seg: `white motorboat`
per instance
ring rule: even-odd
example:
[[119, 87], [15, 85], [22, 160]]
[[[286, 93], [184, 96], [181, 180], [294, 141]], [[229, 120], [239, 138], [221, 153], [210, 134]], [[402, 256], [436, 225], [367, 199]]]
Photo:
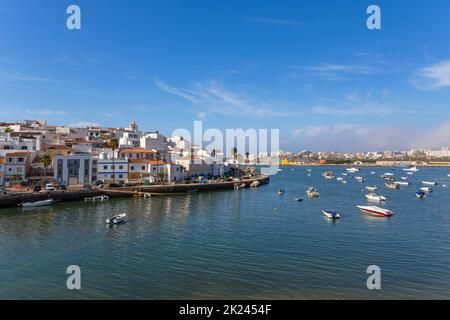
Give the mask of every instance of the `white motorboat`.
[[359, 168], [351, 167], [353, 168], [348, 168], [345, 170], [349, 173], [355, 173], [360, 171], [360, 170]]
[[153, 196], [149, 193], [144, 193], [143, 197], [145, 198], [143, 199], [148, 199], [152, 197]]
[[373, 175], [377, 173], [375, 171], [371, 171], [371, 172], [369, 173]]
[[334, 173], [331, 171], [327, 171], [323, 173], [322, 172], [322, 176], [327, 179], [333, 179], [334, 177]]
[[344, 181], [344, 178], [340, 177], [337, 177], [336, 180], [340, 182]]
[[401, 186], [407, 186], [411, 184], [410, 182], [406, 181], [396, 181], [395, 183]]
[[356, 176], [355, 179], [356, 181], [360, 182], [364, 182], [364, 178], [360, 176]]
[[420, 170], [415, 166], [409, 168], [405, 168], [402, 170], [409, 172], [417, 172]]
[[37, 207], [48, 206], [54, 203], [55, 201], [52, 199], [46, 199], [48, 200], [43, 200], [31, 202], [27, 202], [20, 204], [21, 207], [26, 208], [33, 207]]
[[433, 181], [422, 181], [422, 184], [427, 185], [437, 185], [437, 182]]
[[388, 188], [391, 189], [399, 189], [400, 187], [400, 185], [398, 183], [394, 182], [391, 182], [383, 184]]
[[113, 225], [119, 224], [123, 222], [124, 222], [124, 218], [125, 218], [127, 214], [126, 213], [122, 213], [122, 214], [115, 215], [111, 217], [106, 219], [106, 224]]
[[386, 198], [384, 196], [373, 194], [375, 193], [370, 193], [365, 195], [366, 199], [372, 201], [378, 201], [378, 202], [382, 201], [386, 201]]
[[373, 192], [378, 190], [377, 186], [366, 186], [366, 188], [368, 191], [372, 191]]
[[448, 174], [447, 177], [450, 177], [450, 174]]
[[402, 180], [407, 180], [409, 178], [405, 177], [401, 177]]
[[414, 175], [414, 172], [407, 172], [406, 174], [410, 175]]
[[358, 206], [360, 205], [356, 206], [359, 208], [361, 212], [371, 215], [381, 217], [388, 217], [393, 215], [394, 213], [391, 211], [387, 209], [382, 208], [375, 206]]
[[340, 174], [343, 176], [348, 176], [348, 173], [344, 173], [346, 172]]
[[340, 219], [340, 214], [335, 211], [329, 210], [322, 210], [322, 212], [327, 218], [334, 219]]
[[422, 187], [419, 189], [425, 192], [431, 192], [434, 190], [430, 187]]
[[317, 197], [321, 196], [320, 195], [320, 194], [314, 187], [310, 187], [306, 192], [307, 195], [312, 198]]

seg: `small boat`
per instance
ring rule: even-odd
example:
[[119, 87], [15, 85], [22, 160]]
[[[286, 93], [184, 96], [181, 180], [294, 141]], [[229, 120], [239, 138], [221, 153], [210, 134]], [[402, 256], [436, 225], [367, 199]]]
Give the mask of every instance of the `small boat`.
[[391, 211], [387, 209], [382, 208], [375, 206], [358, 206], [360, 205], [356, 206], [359, 208], [361, 212], [371, 215], [381, 217], [388, 217], [393, 215], [394, 213]]
[[416, 198], [420, 199], [424, 199], [426, 197], [426, 193], [424, 191], [420, 190], [416, 192]]
[[366, 188], [368, 191], [372, 191], [373, 192], [378, 190], [377, 186], [366, 186]]
[[450, 177], [450, 174], [448, 174], [447, 177]]
[[417, 172], [420, 170], [415, 166], [413, 166], [409, 168], [405, 168], [402, 170], [409, 172]]
[[420, 190], [426, 192], [433, 192], [433, 189], [430, 187], [421, 187]]
[[410, 182], [406, 181], [396, 181], [395, 183], [401, 186], [407, 186], [411, 184]]
[[386, 201], [386, 198], [384, 196], [373, 194], [375, 193], [370, 193], [365, 195], [366, 199], [372, 201]]
[[310, 177], [311, 175], [311, 173], [308, 173], [307, 176]]
[[401, 177], [402, 180], [407, 180], [409, 178], [405, 177]]
[[86, 202], [91, 201], [93, 202], [98, 201], [104, 201], [109, 200], [109, 196], [105, 195], [99, 195], [101, 196], [96, 196], [89, 198], [84, 198], [85, 203]]
[[336, 180], [340, 182], [344, 181], [344, 178], [340, 177], [337, 177]]
[[358, 168], [354, 168], [354, 167], [352, 168], [348, 168], [345, 170], [349, 173], [355, 173], [360, 171], [360, 169]]
[[393, 177], [395, 175], [393, 173], [387, 172], [388, 173], [384, 173], [384, 174], [380, 176], [383, 178], [389, 177]]
[[[151, 198], [151, 194], [149, 193], [144, 193], [143, 197], [145, 198], [143, 199], [147, 199]], [[187, 191], [189, 192], [193, 191], [191, 190]]]
[[278, 194], [282, 195], [280, 194], [284, 194], [285, 190], [283, 188], [279, 188], [281, 189], [278, 189], [277, 193], [278, 191]]
[[33, 207], [37, 207], [48, 206], [54, 203], [55, 201], [52, 199], [46, 199], [48, 200], [43, 200], [32, 202], [26, 202], [19, 205], [24, 208]]
[[388, 188], [391, 189], [399, 189], [400, 187], [401, 186], [397, 183], [393, 182], [390, 182], [388, 183], [383, 184]]
[[250, 187], [251, 187], [255, 188], [260, 186], [260, 182], [256, 180], [257, 181], [253, 181], [250, 185]]
[[334, 219], [340, 219], [340, 214], [335, 211], [327, 210], [322, 210], [322, 212], [327, 218]]
[[406, 174], [410, 175], [414, 175], [414, 172], [407, 172]]
[[437, 182], [431, 181], [422, 181], [422, 184], [427, 185], [437, 185]]
[[334, 177], [334, 173], [331, 171], [327, 171], [323, 173], [322, 172], [322, 176], [327, 179], [333, 179]]
[[313, 187], [309, 187], [307, 191], [306, 192], [307, 195], [312, 198], [319, 197], [320, 195], [320, 193]]
[[298, 197], [293, 200], [299, 202], [303, 201], [303, 199], [304, 198]]
[[126, 213], [122, 213], [122, 214], [115, 215], [111, 217], [106, 219], [106, 224], [112, 225], [116, 225], [121, 223], [124, 222], [124, 218], [125, 218], [127, 214]]
[[356, 176], [355, 179], [356, 181], [360, 182], [364, 182], [364, 178], [360, 176]]
[[375, 171], [371, 171], [371, 172], [369, 173], [373, 175], [377, 173]]
[[448, 186], [445, 184], [442, 185], [443, 188], [447, 188]]

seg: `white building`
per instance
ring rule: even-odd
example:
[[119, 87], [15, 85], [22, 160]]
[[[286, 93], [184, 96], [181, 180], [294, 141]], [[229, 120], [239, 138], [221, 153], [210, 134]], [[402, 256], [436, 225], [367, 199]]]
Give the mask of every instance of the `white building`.
[[13, 152], [5, 155], [4, 174], [4, 178], [6, 183], [13, 181], [24, 180], [26, 176], [30, 163], [31, 156], [31, 152]]
[[111, 159], [97, 159], [97, 179], [102, 180], [109, 182], [114, 181], [120, 183], [125, 183], [128, 179], [129, 164], [127, 160]]
[[65, 156], [63, 155], [58, 155], [55, 157], [54, 174], [54, 178], [58, 183], [66, 185], [73, 185], [89, 183], [92, 181], [92, 158], [90, 154], [73, 154]]
[[166, 137], [158, 132], [144, 134], [140, 140], [140, 146], [141, 148], [150, 149], [154, 149], [160, 151], [164, 151], [168, 149], [168, 141]]

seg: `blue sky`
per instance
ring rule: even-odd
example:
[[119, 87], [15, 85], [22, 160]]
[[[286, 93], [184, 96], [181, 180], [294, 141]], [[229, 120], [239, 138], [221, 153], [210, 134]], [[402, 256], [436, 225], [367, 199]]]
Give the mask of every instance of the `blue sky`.
[[[36, 118], [59, 124], [77, 124], [96, 123], [107, 126], [126, 126], [133, 120], [137, 120], [143, 130], [159, 130], [169, 135], [176, 128], [192, 129], [194, 120], [204, 120], [204, 128], [280, 128], [281, 147], [286, 150], [379, 150], [450, 146], [450, 2], [445, 0], [427, 1], [325, 1], [211, 0], [111, 1], [101, 0], [49, 1], [0, 0], [0, 121], [14, 121]], [[66, 27], [66, 8], [71, 4], [79, 4], [82, 14], [82, 29], [70, 31]], [[368, 30], [366, 26], [366, 8], [371, 4], [379, 4], [382, 14], [382, 30]]]

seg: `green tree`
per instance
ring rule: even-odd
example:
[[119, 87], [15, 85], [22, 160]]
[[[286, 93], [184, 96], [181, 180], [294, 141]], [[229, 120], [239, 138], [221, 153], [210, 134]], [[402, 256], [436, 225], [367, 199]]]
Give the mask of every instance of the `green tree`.
[[11, 133], [15, 131], [11, 128], [9, 127], [8, 127], [5, 129], [5, 133]]
[[48, 174], [47, 170], [50, 165], [51, 165], [52, 160], [51, 156], [47, 154], [43, 154], [40, 158], [40, 163], [42, 163], [44, 167], [45, 173], [45, 181], [47, 181]]

